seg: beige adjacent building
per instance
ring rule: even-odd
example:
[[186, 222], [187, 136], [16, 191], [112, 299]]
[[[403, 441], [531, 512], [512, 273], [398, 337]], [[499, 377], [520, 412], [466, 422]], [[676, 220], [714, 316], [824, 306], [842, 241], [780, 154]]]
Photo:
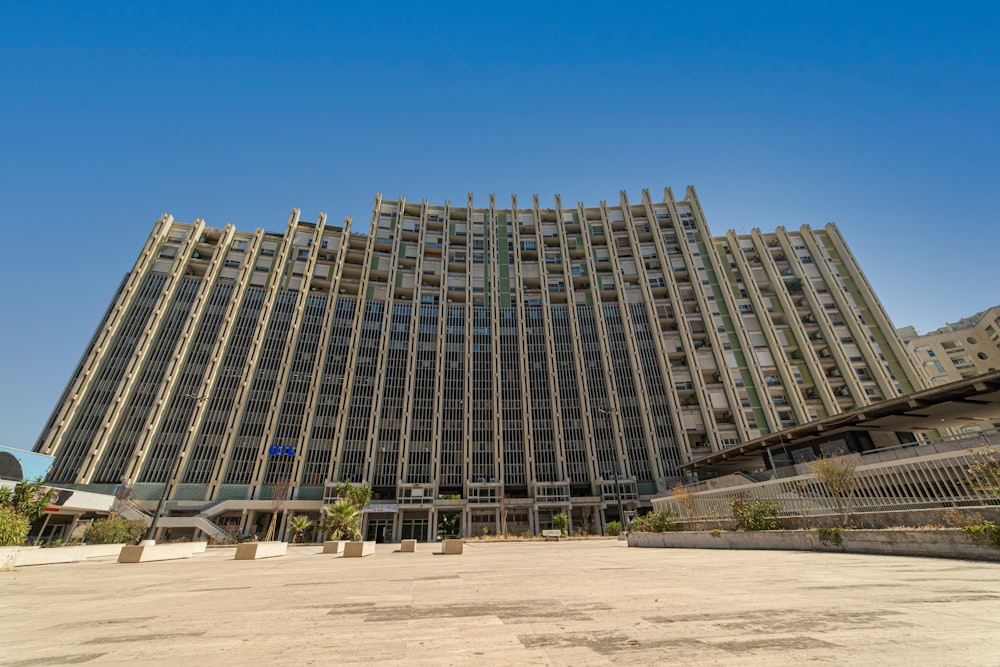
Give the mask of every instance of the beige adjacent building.
[[283, 232], [247, 231], [161, 217], [115, 297], [35, 448], [56, 458], [50, 481], [109, 490], [128, 484], [134, 500], [151, 505], [169, 484], [169, 515], [202, 516], [247, 534], [262, 532], [273, 508], [270, 499], [288, 480], [291, 496], [280, 512], [317, 514], [337, 482], [370, 483], [376, 496], [363, 525], [369, 539], [435, 539], [442, 531], [534, 533], [552, 526], [552, 515], [566, 511], [576, 531], [602, 532], [607, 521], [621, 518], [618, 500], [641, 505], [686, 478], [681, 464], [773, 432], [923, 388], [925, 384], [835, 224], [713, 237], [693, 187], [678, 201], [671, 191], [591, 205], [525, 201], [442, 204], [376, 197], [366, 235], [293, 211]]
[[931, 385], [941, 385], [958, 380], [971, 378], [1000, 368], [1000, 306], [995, 306], [923, 335], [918, 334], [914, 327], [903, 327], [897, 331], [915, 361]]

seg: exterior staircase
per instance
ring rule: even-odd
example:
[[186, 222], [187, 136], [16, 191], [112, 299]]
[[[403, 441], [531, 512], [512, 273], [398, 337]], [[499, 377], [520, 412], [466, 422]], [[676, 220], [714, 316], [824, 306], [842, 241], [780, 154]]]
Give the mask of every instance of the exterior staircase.
[[[231, 536], [204, 514], [194, 516], [161, 516], [158, 522], [158, 528], [196, 528], [212, 538], [220, 542], [227, 542]], [[142, 520], [148, 527], [152, 520], [152, 515], [137, 504], [129, 500], [118, 500], [118, 514], [124, 518]]]

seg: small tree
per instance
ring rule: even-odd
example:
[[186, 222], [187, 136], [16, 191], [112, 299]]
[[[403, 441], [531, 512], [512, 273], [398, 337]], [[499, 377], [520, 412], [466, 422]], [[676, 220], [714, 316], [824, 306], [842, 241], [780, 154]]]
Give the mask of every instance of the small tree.
[[740, 529], [746, 531], [769, 530], [775, 530], [780, 528], [780, 522], [778, 516], [780, 506], [773, 500], [748, 500], [738, 497], [732, 500], [731, 508], [733, 516]]
[[678, 484], [671, 489], [671, 496], [684, 507], [687, 513], [687, 518], [692, 519], [695, 515], [695, 502], [694, 493], [688, 488], [682, 485]]
[[8, 507], [18, 514], [26, 518], [30, 523], [40, 518], [56, 493], [55, 489], [46, 489], [43, 485], [42, 477], [40, 477], [33, 481], [21, 481], [12, 488], [8, 487], [0, 487], [0, 506]]
[[272, 515], [264, 541], [271, 541], [274, 535], [278, 513], [281, 511], [288, 497], [291, 481], [288, 477], [280, 477], [272, 488], [272, 495], [271, 499]]
[[346, 539], [351, 540], [360, 540], [360, 524], [361, 512], [345, 499], [340, 499], [333, 504], [324, 507], [324, 515], [321, 525], [324, 532], [330, 539], [338, 540]]
[[552, 523], [555, 528], [559, 530], [564, 537], [568, 534], [568, 530], [569, 520], [568, 515], [563, 511], [552, 516]]
[[144, 521], [136, 519], [131, 520], [115, 516], [111, 516], [93, 521], [84, 534], [84, 541], [89, 544], [115, 544], [120, 543], [133, 544], [142, 538], [147, 529]]
[[811, 470], [823, 484], [832, 497], [840, 515], [842, 527], [847, 527], [849, 520], [854, 491], [857, 486], [856, 469], [856, 463], [842, 456], [830, 458], [821, 458], [810, 464]]
[[321, 524], [321, 529], [332, 539], [344, 539], [357, 540], [361, 539], [360, 525], [363, 509], [370, 503], [372, 495], [372, 489], [370, 485], [355, 486], [347, 482], [343, 482], [337, 486], [336, 491], [338, 499], [335, 503], [324, 507], [324, 514]]
[[639, 532], [670, 532], [675, 531], [679, 528], [676, 521], [677, 515], [673, 510], [667, 509], [655, 510], [637, 518], [632, 523], [632, 530]]
[[13, 487], [0, 487], [0, 546], [18, 546], [26, 541], [32, 523], [43, 515], [46, 508], [56, 493], [55, 489], [44, 489], [41, 477], [33, 481], [21, 481]]
[[992, 496], [1000, 495], [1000, 450], [989, 448], [984, 450], [972, 453], [973, 463], [968, 469], [968, 473], [980, 494]]
[[30, 529], [31, 523], [26, 517], [18, 513], [9, 506], [4, 505], [0, 505], [0, 547], [7, 546], [18, 546], [23, 544], [26, 540]]
[[289, 524], [289, 530], [292, 534], [292, 543], [296, 543], [303, 535], [307, 531], [315, 524], [307, 515], [302, 514], [293, 516]]
[[582, 517], [582, 521], [581, 530], [577, 531], [578, 533], [587, 534], [592, 534], [596, 533], [595, 520], [595, 514], [591, 506], [584, 506], [581, 511]]

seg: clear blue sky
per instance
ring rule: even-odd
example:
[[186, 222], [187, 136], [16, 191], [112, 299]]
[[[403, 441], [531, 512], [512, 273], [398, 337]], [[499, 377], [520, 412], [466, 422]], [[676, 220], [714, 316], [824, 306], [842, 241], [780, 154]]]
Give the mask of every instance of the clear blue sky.
[[322, 210], [365, 231], [374, 194], [463, 202], [469, 191], [484, 205], [491, 191], [500, 198], [562, 195], [564, 203], [615, 201], [621, 188], [637, 199], [642, 188], [696, 186], [714, 232], [837, 222], [897, 326], [915, 324], [923, 332], [1000, 302], [996, 284], [1000, 210], [1000, 2], [728, 3], [607, 3], [532, 3], [240, 3], [0, 3], [0, 221], [3, 225], [0, 444], [31, 448], [121, 278], [128, 271], [159, 214], [282, 232], [293, 206], [311, 220]]

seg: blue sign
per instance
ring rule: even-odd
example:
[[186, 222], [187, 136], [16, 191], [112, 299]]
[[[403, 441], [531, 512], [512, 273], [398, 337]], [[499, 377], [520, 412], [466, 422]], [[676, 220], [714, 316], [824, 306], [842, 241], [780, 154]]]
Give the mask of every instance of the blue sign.
[[280, 445], [272, 444], [269, 448], [268, 452], [270, 456], [295, 456], [295, 447], [291, 445]]

